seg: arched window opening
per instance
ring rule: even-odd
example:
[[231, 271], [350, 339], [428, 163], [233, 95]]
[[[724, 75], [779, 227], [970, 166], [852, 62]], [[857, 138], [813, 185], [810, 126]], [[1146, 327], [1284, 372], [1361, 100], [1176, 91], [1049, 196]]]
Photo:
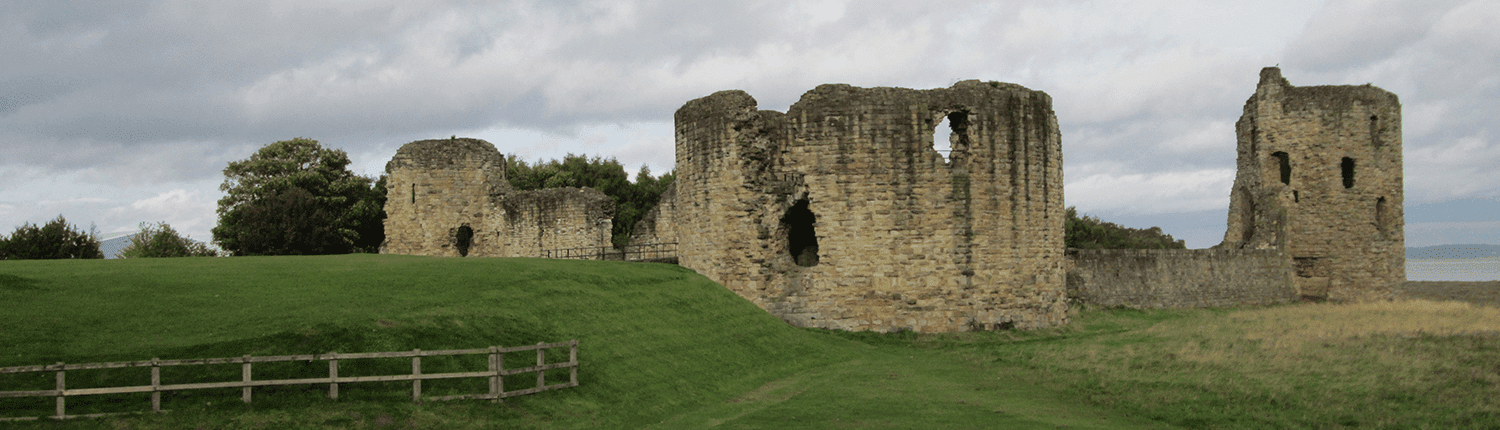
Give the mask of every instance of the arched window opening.
[[817, 234], [814, 227], [816, 223], [816, 216], [808, 207], [809, 201], [801, 198], [785, 214], [781, 221], [784, 229], [787, 233], [788, 247], [789, 254], [798, 266], [809, 267], [815, 266], [819, 263]]
[[458, 228], [455, 234], [455, 248], [458, 250], [461, 257], [466, 257], [468, 254], [472, 243], [472, 239], [474, 235], [474, 231], [468, 225], [463, 225]]
[[1369, 118], [1369, 131], [1372, 145], [1378, 149], [1383, 145], [1382, 141], [1379, 134], [1380, 130], [1378, 122], [1378, 116], [1372, 114]]
[[1284, 184], [1289, 185], [1291, 177], [1291, 169], [1289, 161], [1289, 155], [1285, 152], [1276, 152], [1271, 155], [1278, 160], [1279, 164], [1280, 181]]
[[1341, 167], [1343, 183], [1344, 189], [1352, 188], [1355, 184], [1355, 161], [1349, 157], [1342, 158]]

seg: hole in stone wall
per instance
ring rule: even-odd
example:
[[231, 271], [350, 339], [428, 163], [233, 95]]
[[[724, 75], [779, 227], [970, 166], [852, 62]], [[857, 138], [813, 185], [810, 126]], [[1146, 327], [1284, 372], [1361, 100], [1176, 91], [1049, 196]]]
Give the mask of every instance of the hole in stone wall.
[[1353, 187], [1355, 183], [1355, 161], [1349, 157], [1342, 158], [1341, 167], [1343, 183], [1344, 188], [1348, 189]]
[[1294, 203], [1296, 203], [1300, 202], [1300, 197], [1298, 191], [1294, 190], [1293, 192], [1294, 198]]
[[816, 220], [816, 216], [808, 207], [809, 203], [808, 199], [800, 199], [786, 213], [781, 221], [787, 234], [788, 250], [790, 255], [798, 266], [809, 267], [815, 266], [819, 263], [817, 235], [814, 227]]
[[1372, 145], [1378, 148], [1383, 144], [1379, 133], [1378, 116], [1372, 114], [1369, 118], [1369, 131]]
[[411, 195], [410, 193], [411, 199], [411, 203], [414, 204], [415, 202], [415, 190], [416, 186], [414, 182], [412, 185], [411, 183]]
[[943, 157], [944, 163], [949, 161], [952, 149], [952, 136], [953, 132], [949, 118], [945, 116], [934, 129], [933, 144], [933, 148]]
[[470, 248], [474, 234], [473, 230], [468, 225], [459, 226], [455, 234], [455, 247], [459, 252], [460, 256], [466, 257]]
[[1289, 185], [1291, 174], [1291, 168], [1289, 162], [1289, 155], [1285, 152], [1276, 152], [1271, 155], [1279, 161], [1279, 165], [1280, 181], [1284, 184]]
[[1388, 231], [1388, 225], [1387, 202], [1385, 197], [1381, 197], [1377, 199], [1375, 212], [1376, 224], [1377, 229], [1383, 239], [1385, 237]]

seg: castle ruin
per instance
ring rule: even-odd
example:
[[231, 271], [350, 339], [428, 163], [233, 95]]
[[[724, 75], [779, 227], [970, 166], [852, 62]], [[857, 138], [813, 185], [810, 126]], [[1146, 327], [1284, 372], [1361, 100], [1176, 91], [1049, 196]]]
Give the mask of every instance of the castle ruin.
[[1263, 68], [1256, 92], [1246, 103], [1243, 115], [1236, 124], [1238, 143], [1237, 174], [1232, 191], [1227, 230], [1222, 248], [1282, 249], [1293, 262], [1295, 286], [1301, 296], [1342, 301], [1359, 301], [1384, 298], [1405, 280], [1401, 107], [1396, 95], [1373, 86], [1292, 86], [1276, 67]]
[[599, 191], [587, 188], [560, 188], [517, 192], [506, 180], [506, 160], [492, 144], [478, 139], [455, 138], [411, 142], [401, 147], [387, 165], [386, 236], [381, 253], [443, 256], [538, 257], [547, 249], [609, 246], [615, 207], [613, 200]]
[[[1205, 250], [1065, 250], [1061, 138], [1048, 94], [1008, 83], [965, 81], [941, 89], [863, 88], [831, 83], [808, 91], [784, 113], [762, 110], [745, 91], [722, 91], [688, 102], [675, 113], [676, 181], [633, 229], [632, 244], [678, 243], [678, 262], [797, 326], [850, 330], [944, 332], [1066, 325], [1069, 301], [1146, 308], [1263, 305], [1309, 298], [1345, 301], [1383, 299], [1404, 279], [1400, 107], [1395, 95], [1371, 86], [1293, 87], [1273, 68], [1266, 69], [1237, 126], [1239, 159], [1224, 243]], [[572, 188], [517, 192], [505, 182], [505, 160], [487, 141], [457, 138], [413, 142], [402, 147], [389, 164], [385, 253], [426, 255], [538, 257], [546, 249], [609, 246], [613, 201], [596, 190]], [[946, 157], [935, 143], [939, 126], [951, 130]]]
[[[1015, 327], [1034, 328], [1066, 324], [1062, 246], [1064, 217], [1060, 138], [1049, 95], [1011, 84], [965, 80], [945, 89], [861, 88], [845, 85], [822, 85], [804, 94], [786, 113], [758, 110], [754, 99], [742, 91], [723, 91], [687, 103], [676, 112], [676, 187], [642, 223], [637, 241], [679, 241], [679, 262], [795, 325], [848, 330], [956, 331]], [[946, 158], [934, 147], [934, 135], [945, 119], [951, 131], [951, 151]]]

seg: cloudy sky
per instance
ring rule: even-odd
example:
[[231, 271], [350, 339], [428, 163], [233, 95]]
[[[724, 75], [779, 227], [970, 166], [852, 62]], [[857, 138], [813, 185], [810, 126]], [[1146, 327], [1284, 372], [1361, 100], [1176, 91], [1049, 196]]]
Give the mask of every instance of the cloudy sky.
[[822, 83], [933, 88], [968, 79], [1009, 81], [1052, 94], [1063, 135], [1067, 205], [1135, 227], [1159, 226], [1199, 248], [1222, 240], [1235, 159], [1233, 127], [1264, 66], [1279, 65], [1293, 85], [1372, 84], [1399, 94], [1404, 106], [1407, 245], [1500, 242], [1500, 147], [1500, 6], [1492, 0], [1177, 1], [1019, 1], [973, 2], [799, 1], [795, 2], [286, 0], [262, 1], [16, 1], [0, 6], [0, 231], [58, 217], [109, 236], [133, 231], [140, 222], [165, 221], [196, 239], [209, 239], [224, 166], [278, 140], [304, 136], [350, 153], [355, 173], [376, 176], [401, 144], [453, 135], [484, 138], [503, 151], [534, 160], [578, 153], [615, 157], [633, 171], [643, 164], [659, 173], [673, 168], [672, 113], [686, 101], [725, 89], [746, 89], [765, 109], [784, 110], [804, 92]]

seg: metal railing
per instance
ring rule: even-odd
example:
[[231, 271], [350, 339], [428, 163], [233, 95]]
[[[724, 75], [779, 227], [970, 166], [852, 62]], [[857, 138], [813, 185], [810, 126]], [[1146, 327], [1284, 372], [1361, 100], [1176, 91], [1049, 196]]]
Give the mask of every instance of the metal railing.
[[612, 260], [621, 261], [675, 261], [678, 256], [677, 242], [629, 245], [621, 249], [610, 247], [591, 247], [548, 249], [542, 252], [542, 258], [559, 259]]

